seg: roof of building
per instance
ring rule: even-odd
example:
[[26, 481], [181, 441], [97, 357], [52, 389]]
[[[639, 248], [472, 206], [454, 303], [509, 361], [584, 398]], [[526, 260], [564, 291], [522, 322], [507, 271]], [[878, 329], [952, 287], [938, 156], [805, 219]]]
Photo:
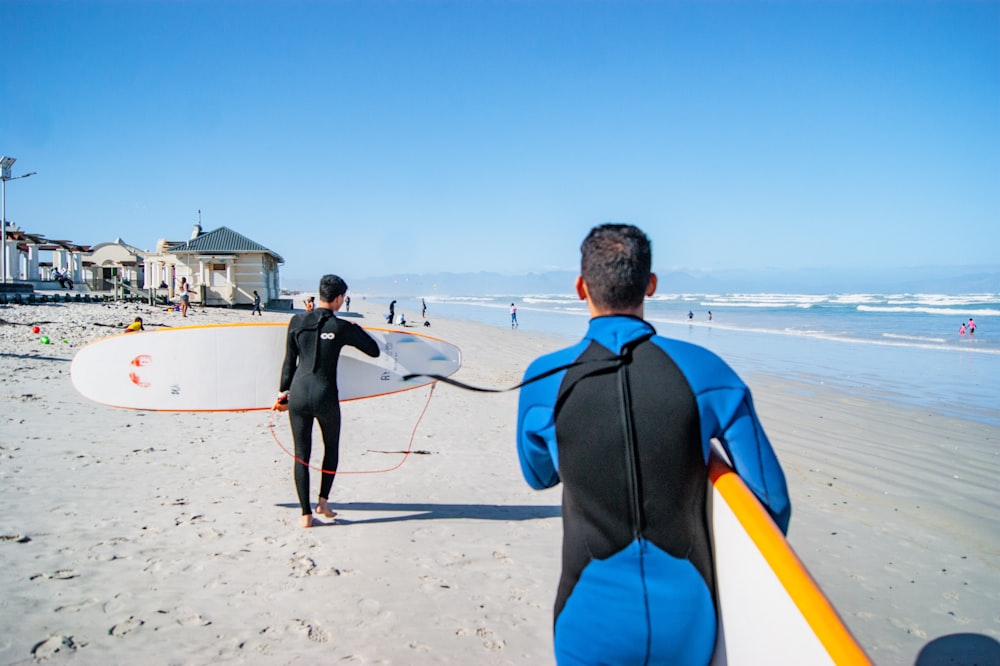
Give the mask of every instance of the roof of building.
[[128, 244], [119, 237], [113, 242], [103, 242], [92, 246], [90, 250], [91, 254], [103, 248], [111, 246], [118, 246], [133, 254], [141, 257], [149, 254], [149, 252]]
[[212, 231], [203, 233], [188, 241], [172, 245], [167, 248], [168, 253], [226, 254], [256, 252], [270, 254], [280, 263], [284, 263], [284, 259], [274, 251], [224, 226]]

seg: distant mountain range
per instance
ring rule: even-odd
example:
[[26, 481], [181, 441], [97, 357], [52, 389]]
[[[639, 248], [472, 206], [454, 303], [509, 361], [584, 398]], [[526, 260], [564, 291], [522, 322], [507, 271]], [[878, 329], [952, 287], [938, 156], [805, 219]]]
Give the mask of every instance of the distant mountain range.
[[[706, 272], [684, 271], [657, 271], [660, 293], [726, 294], [731, 293], [922, 293], [945, 294], [1000, 293], [1000, 266], [985, 267], [936, 267], [858, 270], [806, 269], [741, 270]], [[392, 297], [427, 296], [431, 295], [458, 296], [572, 293], [576, 273], [569, 271], [548, 272], [513, 275], [490, 272], [462, 273], [403, 274], [350, 280], [353, 293]], [[315, 291], [315, 284], [286, 278], [283, 288], [304, 291]]]

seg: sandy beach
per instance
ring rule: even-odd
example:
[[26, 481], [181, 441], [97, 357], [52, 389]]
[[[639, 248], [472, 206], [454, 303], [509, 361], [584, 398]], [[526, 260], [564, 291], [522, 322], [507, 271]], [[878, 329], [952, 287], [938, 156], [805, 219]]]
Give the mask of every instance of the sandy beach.
[[[269, 413], [178, 414], [117, 410], [90, 403], [75, 392], [68, 377], [74, 352], [93, 339], [119, 332], [138, 314], [149, 328], [251, 320], [249, 310], [193, 309], [188, 316], [136, 304], [46, 304], [0, 307], [0, 507], [0, 663], [157, 664], [551, 664], [551, 608], [560, 566], [560, 490], [532, 491], [521, 478], [514, 445], [517, 393], [479, 394], [443, 386], [343, 404], [341, 467], [330, 502], [340, 514], [335, 522], [301, 530], [289, 459], [272, 436]], [[794, 507], [788, 538], [875, 664], [913, 664], [928, 642], [957, 634], [983, 636], [946, 639], [952, 649], [1000, 645], [1000, 428], [761, 375], [745, 377], [788, 477]], [[435, 318], [430, 329], [414, 329], [459, 345], [465, 362], [456, 379], [498, 388], [516, 384], [531, 359], [566, 343], [549, 335]], [[355, 296], [351, 302], [361, 324], [380, 327], [386, 303]], [[290, 445], [286, 420], [278, 417], [274, 434]], [[413, 452], [395, 472], [370, 473], [399, 463], [412, 441]], [[287, 321], [290, 312], [265, 312], [263, 321]]]

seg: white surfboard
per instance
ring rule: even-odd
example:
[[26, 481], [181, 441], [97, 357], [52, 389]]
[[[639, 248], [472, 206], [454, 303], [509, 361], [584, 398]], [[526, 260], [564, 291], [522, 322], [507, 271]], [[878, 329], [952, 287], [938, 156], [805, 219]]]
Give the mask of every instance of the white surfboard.
[[770, 665], [871, 664], [869, 660], [759, 501], [730, 467], [713, 452], [710, 467], [709, 511], [718, 597], [719, 626], [713, 665], [743, 666]]
[[[287, 323], [227, 324], [171, 328], [117, 335], [92, 342], [78, 351], [71, 364], [71, 381], [79, 393], [96, 402], [114, 407], [161, 411], [241, 411], [272, 408], [277, 395], [285, 350]], [[338, 384], [341, 401], [371, 397], [419, 387], [435, 381], [427, 377], [403, 381], [405, 374], [451, 375], [461, 367], [461, 352], [456, 346], [432, 337], [400, 330], [368, 328], [364, 329], [379, 343], [381, 355], [374, 359], [349, 346], [343, 349], [338, 368]]]

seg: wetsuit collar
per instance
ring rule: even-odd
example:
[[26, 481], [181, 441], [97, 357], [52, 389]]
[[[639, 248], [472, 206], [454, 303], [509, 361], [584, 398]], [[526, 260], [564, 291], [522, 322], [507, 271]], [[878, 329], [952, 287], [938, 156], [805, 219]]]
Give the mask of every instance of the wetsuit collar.
[[639, 338], [655, 334], [655, 330], [649, 323], [638, 317], [627, 315], [608, 315], [596, 317], [590, 320], [590, 324], [585, 338], [597, 342], [612, 351], [619, 354], [623, 352], [626, 346]]

